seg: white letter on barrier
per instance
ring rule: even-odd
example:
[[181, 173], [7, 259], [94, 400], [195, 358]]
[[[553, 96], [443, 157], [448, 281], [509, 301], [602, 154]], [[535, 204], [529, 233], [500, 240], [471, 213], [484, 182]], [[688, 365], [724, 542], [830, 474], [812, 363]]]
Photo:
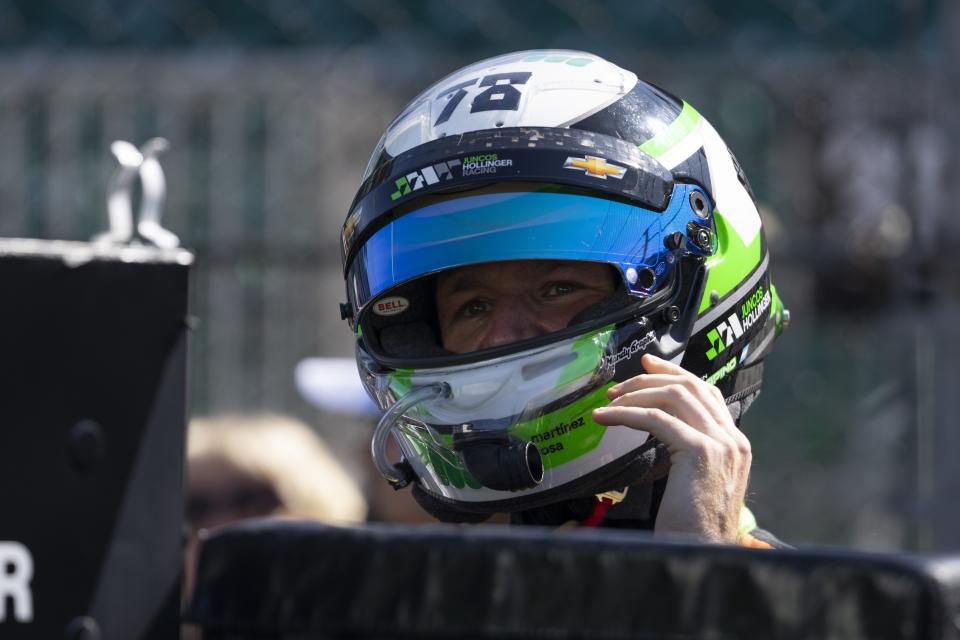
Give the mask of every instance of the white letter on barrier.
[[33, 575], [33, 559], [28, 549], [20, 542], [4, 541], [0, 543], [0, 623], [6, 620], [8, 598], [12, 598], [14, 618], [19, 622], [31, 622], [33, 617], [32, 596], [29, 584]]

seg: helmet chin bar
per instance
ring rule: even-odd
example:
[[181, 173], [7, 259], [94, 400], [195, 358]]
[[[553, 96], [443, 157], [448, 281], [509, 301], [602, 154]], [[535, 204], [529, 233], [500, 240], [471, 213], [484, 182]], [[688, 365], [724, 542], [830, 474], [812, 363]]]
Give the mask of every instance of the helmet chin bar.
[[[490, 489], [502, 491], [515, 491], [535, 487], [543, 481], [544, 468], [540, 452], [535, 445], [499, 430], [474, 430], [471, 424], [462, 424], [453, 435], [453, 449], [460, 454], [467, 469], [482, 485]], [[387, 439], [406, 411], [419, 403], [433, 399], [450, 398], [451, 388], [447, 382], [438, 382], [411, 390], [395, 402], [383, 415], [375, 428], [372, 440], [371, 451], [374, 463], [381, 475], [396, 489], [403, 488], [415, 479], [415, 475], [407, 464], [402, 461], [396, 464], [390, 462], [386, 452]]]
[[[608, 464], [564, 485], [551, 488], [537, 494], [480, 503], [469, 503], [453, 500], [431, 491], [418, 482], [412, 484], [413, 498], [423, 509], [442, 522], [465, 523], [480, 523], [495, 513], [510, 513], [540, 509], [557, 502], [591, 496], [612, 489], [620, 490], [627, 486], [650, 484], [666, 476], [670, 468], [669, 453], [665, 446], [654, 438], [650, 438], [641, 446], [612, 461]], [[559, 526], [563, 522], [555, 522], [553, 526]]]

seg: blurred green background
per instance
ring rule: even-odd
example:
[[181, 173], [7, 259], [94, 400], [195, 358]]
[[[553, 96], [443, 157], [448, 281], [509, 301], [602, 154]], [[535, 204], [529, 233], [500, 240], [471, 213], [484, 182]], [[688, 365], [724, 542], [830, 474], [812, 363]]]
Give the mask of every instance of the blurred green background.
[[111, 140], [165, 136], [173, 147], [162, 159], [169, 183], [165, 222], [196, 255], [191, 395], [192, 413], [271, 410], [292, 413], [316, 426], [345, 459], [355, 459], [369, 430], [362, 422], [316, 412], [296, 393], [293, 366], [306, 355], [352, 356], [351, 336], [336, 307], [343, 298], [337, 234], [370, 152], [392, 117], [423, 87], [467, 62], [516, 49], [559, 48], [590, 50], [685, 98], [713, 123], [739, 158], [758, 195], [772, 249], [775, 280], [794, 320], [768, 363], [764, 393], [743, 423], [756, 455], [750, 501], [762, 524], [788, 541], [887, 549], [960, 549], [958, 394], [957, 339], [960, 238], [952, 200], [960, 195], [957, 156], [960, 103], [960, 3], [913, 0], [770, 0], [766, 2], [539, 0], [524, 1], [228, 0], [10, 0], [0, 3], [0, 235], [86, 240], [106, 227], [105, 190], [114, 162], [108, 151]]

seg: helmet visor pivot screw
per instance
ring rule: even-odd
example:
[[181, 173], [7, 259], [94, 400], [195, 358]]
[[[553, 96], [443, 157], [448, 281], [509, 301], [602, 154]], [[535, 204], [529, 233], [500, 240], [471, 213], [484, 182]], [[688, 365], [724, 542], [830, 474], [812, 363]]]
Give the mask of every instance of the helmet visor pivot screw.
[[706, 219], [710, 213], [708, 208], [706, 199], [700, 191], [695, 190], [690, 193], [690, 202], [694, 212], [700, 219]]

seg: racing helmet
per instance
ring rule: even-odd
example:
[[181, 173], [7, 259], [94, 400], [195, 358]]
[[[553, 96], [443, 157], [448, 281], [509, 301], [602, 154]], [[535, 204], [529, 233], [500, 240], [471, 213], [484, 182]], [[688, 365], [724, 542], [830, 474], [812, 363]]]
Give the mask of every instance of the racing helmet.
[[[357, 364], [365, 387], [384, 413], [373, 434], [372, 451], [378, 470], [396, 489], [410, 484], [422, 507], [444, 521], [481, 521], [493, 513], [515, 512], [658, 480], [670, 467], [664, 447], [643, 431], [595, 424], [590, 411], [607, 403], [607, 388], [643, 372], [639, 357], [649, 352], [674, 362], [720, 388], [737, 420], [759, 391], [763, 359], [788, 318], [770, 278], [768, 250], [751, 188], [738, 162], [710, 124], [688, 103], [595, 55], [578, 51], [542, 50], [503, 54], [459, 69], [426, 89], [388, 126], [373, 153], [341, 231], [347, 301], [340, 310], [355, 332]], [[438, 315], [437, 282], [458, 270], [494, 263], [521, 264], [522, 260], [551, 265], [601, 264], [611, 277], [610, 293], [580, 309], [561, 329], [465, 351], [447, 349]], [[386, 446], [394, 438], [403, 458], [389, 459]]]

